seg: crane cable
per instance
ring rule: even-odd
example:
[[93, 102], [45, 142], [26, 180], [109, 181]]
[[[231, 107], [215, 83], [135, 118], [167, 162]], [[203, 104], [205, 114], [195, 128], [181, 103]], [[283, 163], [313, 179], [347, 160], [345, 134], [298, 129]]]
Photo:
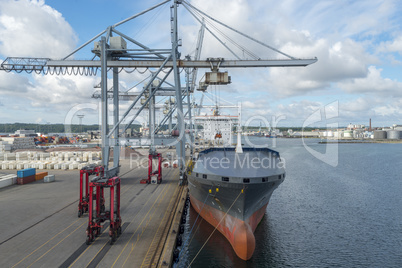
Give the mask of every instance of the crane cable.
[[227, 40], [239, 49], [244, 53], [248, 54], [251, 57], [255, 59], [260, 59], [260, 57], [259, 57], [251, 51], [249, 50], [245, 47], [235, 42], [234, 40], [217, 28], [211, 19], [207, 17], [206, 19], [197, 9], [196, 9], [189, 5], [185, 5], [186, 7], [191, 9], [194, 13], [193, 14], [199, 18], [199, 19], [204, 18], [205, 22], [210, 26], [217, 32], [219, 33]]

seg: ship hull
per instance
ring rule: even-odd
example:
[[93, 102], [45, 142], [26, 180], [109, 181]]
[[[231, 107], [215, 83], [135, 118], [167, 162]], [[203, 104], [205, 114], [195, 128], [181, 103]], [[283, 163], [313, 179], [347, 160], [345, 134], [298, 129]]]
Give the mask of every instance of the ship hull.
[[[228, 240], [238, 257], [244, 260], [250, 259], [254, 252], [256, 245], [256, 240], [254, 236], [254, 231], [263, 217], [270, 199], [273, 192], [283, 181], [285, 177], [283, 168], [277, 165], [273, 166], [248, 170], [246, 164], [239, 168], [235, 163], [237, 155], [233, 154], [225, 148], [224, 152], [214, 149], [202, 154], [188, 178], [190, 199], [192, 206], [206, 221], [217, 229]], [[239, 160], [244, 165], [244, 159], [252, 159], [256, 157], [262, 158], [263, 157], [272, 158], [272, 163], [280, 163], [279, 154], [275, 155], [270, 152], [258, 151], [246, 151]], [[227, 159], [225, 163], [229, 162], [228, 168], [216, 168], [206, 160], [215, 158], [222, 159]]]
[[216, 227], [219, 232], [224, 235], [231, 245], [237, 256], [243, 260], [247, 260], [251, 258], [254, 252], [256, 246], [256, 242], [254, 232], [258, 224], [264, 216], [266, 208], [268, 204], [266, 204], [255, 212], [248, 220], [244, 221], [224, 213], [224, 212], [207, 205], [205, 205], [190, 195], [190, 201], [192, 206], [200, 215], [204, 219], [213, 226]]

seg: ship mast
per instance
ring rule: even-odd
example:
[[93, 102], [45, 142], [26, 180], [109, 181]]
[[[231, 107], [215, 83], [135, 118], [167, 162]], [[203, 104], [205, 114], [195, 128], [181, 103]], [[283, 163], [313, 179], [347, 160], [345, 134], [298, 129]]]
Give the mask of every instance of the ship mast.
[[241, 135], [242, 131], [241, 122], [241, 103], [238, 103], [238, 119], [237, 136], [237, 141], [236, 150], [235, 148], [236, 153], [243, 153], [243, 151], [241, 141]]

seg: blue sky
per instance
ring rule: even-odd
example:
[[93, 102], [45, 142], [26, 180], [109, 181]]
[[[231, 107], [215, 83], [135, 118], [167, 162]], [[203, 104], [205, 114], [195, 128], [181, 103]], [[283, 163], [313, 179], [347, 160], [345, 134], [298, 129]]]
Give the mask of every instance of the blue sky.
[[[270, 122], [282, 117], [278, 125], [289, 126], [302, 126], [306, 119], [316, 111], [337, 103], [337, 122], [341, 127], [350, 123], [367, 124], [371, 117], [374, 126], [389, 126], [393, 124], [402, 124], [402, 79], [401, 75], [402, 47], [401, 5], [399, 1], [386, 0], [348, 1], [316, 1], [302, 0], [298, 1], [244, 0], [194, 0], [189, 2], [214, 17], [286, 53], [299, 58], [318, 57], [318, 62], [310, 66], [299, 68], [228, 69], [233, 81], [230, 85], [210, 88], [210, 93], [218, 93], [220, 97], [232, 103], [242, 102], [243, 112], [243, 121], [257, 115]], [[2, 0], [0, 4], [0, 61], [10, 56], [61, 58], [109, 26], [163, 1], [108, 1], [102, 0], [70, 1], [56, 0], [52, 1]], [[33, 123], [62, 123], [69, 120], [77, 124], [76, 111], [81, 107], [92, 107], [78, 112], [86, 114], [83, 123], [98, 123], [99, 115], [93, 108], [98, 102], [91, 98], [95, 85], [100, 82], [100, 77], [58, 76], [49, 76], [0, 72], [0, 123], [22, 122]], [[118, 30], [153, 48], [168, 48], [170, 41], [169, 3], [144, 16], [118, 27]], [[193, 53], [199, 25], [180, 5], [180, 36], [183, 40], [182, 56]], [[214, 57], [234, 58], [206, 32], [201, 58]], [[277, 57], [272, 52], [236, 35], [230, 35], [233, 39], [262, 58]], [[121, 89], [126, 90], [141, 80], [140, 74], [121, 74]], [[92, 57], [90, 44], [74, 57], [78, 59], [87, 59]], [[122, 112], [128, 107], [128, 103], [121, 103]], [[197, 92], [194, 98], [198, 102], [201, 95]], [[324, 120], [316, 125], [326, 125]], [[236, 111], [223, 110], [229, 114]], [[198, 79], [203, 75], [200, 71]]]

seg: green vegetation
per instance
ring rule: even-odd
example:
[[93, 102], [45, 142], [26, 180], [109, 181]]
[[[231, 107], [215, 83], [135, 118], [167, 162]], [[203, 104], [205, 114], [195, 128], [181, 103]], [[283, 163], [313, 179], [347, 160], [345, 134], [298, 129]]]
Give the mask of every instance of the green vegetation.
[[[100, 126], [98, 124], [88, 125], [81, 125], [75, 124], [71, 125], [57, 124], [42, 124], [20, 123], [15, 123], [11, 124], [0, 124], [0, 133], [14, 133], [18, 130], [35, 130], [36, 133], [65, 133], [67, 128], [71, 127], [71, 133], [77, 133], [91, 131], [96, 131], [100, 130]], [[132, 125], [130, 128], [135, 131], [139, 131], [141, 125]]]

